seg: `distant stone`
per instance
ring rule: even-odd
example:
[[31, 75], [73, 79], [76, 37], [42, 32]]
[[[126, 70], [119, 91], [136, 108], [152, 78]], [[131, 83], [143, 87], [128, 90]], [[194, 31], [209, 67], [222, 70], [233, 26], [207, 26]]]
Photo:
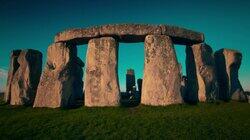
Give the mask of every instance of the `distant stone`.
[[83, 90], [82, 86], [83, 84], [82, 80], [83, 74], [82, 68], [84, 64], [77, 56], [77, 50], [76, 46], [64, 43], [56, 43], [49, 46], [47, 54], [47, 62], [44, 70], [42, 74], [40, 82], [38, 87], [37, 94], [33, 107], [44, 107], [55, 108], [62, 107], [66, 108], [71, 107], [77, 104], [77, 100], [82, 100], [83, 96]]
[[238, 71], [240, 67], [242, 58], [242, 54], [239, 52], [235, 50], [225, 49], [221, 49], [215, 53], [215, 59], [217, 70], [217, 75], [219, 83], [219, 96], [221, 100], [230, 101], [228, 100], [246, 101], [247, 99], [246, 95], [245, 94], [238, 78]]
[[247, 100], [249, 104], [250, 102], [250, 92], [248, 91], [246, 91], [245, 94], [247, 96]]
[[142, 79], [137, 79], [137, 84], [139, 93], [141, 94], [142, 89], [142, 85], [143, 81]]
[[187, 87], [187, 77], [186, 76], [182, 76], [181, 81], [181, 95], [184, 101], [187, 102], [188, 102], [188, 93], [187, 90], [188, 92]]
[[36, 94], [37, 88], [39, 82], [42, 69], [42, 53], [36, 50], [29, 49], [27, 50], [22, 50], [17, 60], [19, 66], [14, 75], [11, 84], [11, 89], [10, 104], [13, 105], [24, 105], [28, 106], [29, 105], [33, 105]]
[[136, 92], [134, 91], [135, 85], [135, 77], [134, 70], [133, 69], [129, 69], [127, 70], [126, 79], [126, 91], [127, 93], [132, 92]]
[[137, 24], [117, 24], [109, 25], [111, 24], [107, 25], [93, 27], [80, 29], [72, 29], [61, 32], [57, 34], [55, 38], [55, 42], [70, 42], [79, 45], [88, 43], [89, 40], [93, 38], [109, 36], [116, 38], [118, 41], [123, 42], [142, 42], [144, 41], [146, 36], [149, 35], [165, 35], [170, 36], [173, 40], [174, 43], [178, 44], [182, 44], [186, 45], [195, 43], [199, 43], [204, 41], [204, 35], [201, 33], [182, 28], [174, 26], [164, 25], [159, 25]]
[[0, 92], [0, 100], [2, 101], [4, 98], [4, 92]]
[[181, 77], [179, 68], [173, 43], [170, 37], [163, 35], [148, 35], [145, 40], [145, 53], [144, 68], [144, 72], [142, 90], [141, 103], [147, 105], [159, 106], [163, 106], [171, 104], [178, 104], [183, 102], [180, 91], [181, 87]]
[[110, 37], [101, 37], [103, 38], [98, 38], [92, 39], [89, 41], [87, 53], [86, 67], [85, 90], [85, 105], [90, 107], [95, 106], [117, 106], [121, 103], [119, 103], [120, 99], [120, 93], [118, 79], [117, 70], [118, 64], [117, 59], [118, 61], [117, 50], [118, 44], [114, 38]]
[[13, 50], [11, 53], [10, 59], [10, 63], [9, 68], [7, 80], [6, 90], [5, 92], [4, 99], [6, 103], [10, 103], [11, 89], [11, 84], [13, 80], [13, 78], [16, 72], [19, 67], [20, 66], [18, 62], [18, 58], [21, 52], [21, 50]]
[[187, 46], [186, 51], [187, 58], [186, 61], [187, 69], [188, 89], [188, 97], [190, 102], [194, 102], [198, 101], [203, 102], [210, 102], [215, 101], [218, 97], [218, 84], [216, 74], [215, 62], [214, 60], [212, 48], [206, 44], [201, 43], [199, 44], [195, 44], [191, 46]]

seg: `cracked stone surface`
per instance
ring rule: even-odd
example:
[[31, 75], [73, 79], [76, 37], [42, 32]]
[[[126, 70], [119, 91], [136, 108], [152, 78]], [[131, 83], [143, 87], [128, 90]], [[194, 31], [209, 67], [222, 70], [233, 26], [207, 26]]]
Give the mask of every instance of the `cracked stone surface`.
[[117, 41], [122, 42], [144, 42], [146, 36], [149, 35], [166, 35], [171, 37], [173, 42], [176, 44], [181, 44], [185, 45], [197, 43], [200, 43], [204, 41], [204, 37], [203, 33], [201, 33], [183, 28], [175, 26], [164, 25], [160, 25], [138, 24], [109, 24], [107, 25], [99, 26], [87, 28], [71, 29], [58, 33], [55, 37], [55, 42], [70, 42], [78, 45], [83, 44], [87, 44], [89, 40], [94, 38], [101, 37], [105, 37], [107, 36], [114, 37]]
[[90, 107], [93, 106], [119, 106], [120, 94], [117, 71], [117, 63], [118, 58], [117, 53], [117, 49], [118, 45], [115, 39], [111, 37], [101, 37], [103, 38], [99, 38], [91, 39], [88, 44], [86, 67], [86, 70], [85, 85], [85, 105]]
[[183, 102], [181, 95], [181, 77], [179, 67], [177, 60], [175, 51], [172, 40], [168, 36], [162, 35], [148, 35], [145, 40], [145, 52], [144, 69], [144, 73], [142, 86], [142, 90], [141, 103], [147, 105], [159, 106], [163, 106], [171, 104], [178, 104]]
[[62, 43], [55, 43], [48, 47], [47, 56], [47, 62], [44, 70], [42, 74], [40, 82], [38, 87], [37, 94], [33, 107], [44, 107], [55, 108], [62, 107], [67, 108], [76, 105], [76, 100], [83, 100], [83, 80], [82, 82], [83, 72], [82, 68], [84, 64], [77, 56], [77, 50], [76, 46], [70, 44]]
[[13, 50], [11, 53], [10, 59], [10, 63], [9, 68], [7, 80], [6, 91], [5, 89], [4, 99], [6, 103], [10, 103], [11, 89], [11, 84], [13, 80], [13, 77], [20, 65], [19, 66], [18, 60], [17, 62], [19, 56], [21, 52], [21, 50]]
[[219, 85], [219, 96], [221, 100], [225, 100], [227, 101], [233, 99], [231, 100], [243, 101], [247, 101], [247, 97], [243, 90], [243, 89], [238, 78], [238, 73], [241, 63], [242, 59], [242, 55], [239, 51], [228, 49], [221, 49], [215, 52], [215, 54], [216, 66], [218, 74], [217, 77], [218, 77]]
[[187, 46], [186, 51], [187, 58], [186, 61], [187, 69], [188, 89], [188, 97], [191, 102], [197, 102], [195, 101], [206, 102], [212, 102], [218, 99], [218, 84], [216, 74], [215, 62], [214, 60], [212, 48], [206, 44], [202, 43], [198, 43], [200, 44], [195, 44], [191, 46]]
[[[10, 104], [13, 105], [27, 105], [25, 106], [33, 105], [36, 94], [37, 88], [39, 82], [42, 69], [42, 53], [36, 50], [28, 49], [29, 50], [24, 50], [12, 53], [12, 56], [14, 56], [14, 63], [12, 63], [13, 68], [10, 68], [10, 73], [14, 72], [14, 74], [10, 83], [11, 83], [10, 91]], [[16, 56], [15, 53], [19, 54], [17, 59], [17, 54]], [[16, 71], [11, 71], [16, 68]]]

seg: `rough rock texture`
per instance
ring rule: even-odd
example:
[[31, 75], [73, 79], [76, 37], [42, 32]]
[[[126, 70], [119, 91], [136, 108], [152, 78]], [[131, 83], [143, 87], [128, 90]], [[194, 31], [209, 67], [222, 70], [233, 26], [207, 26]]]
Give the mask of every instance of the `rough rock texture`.
[[16, 63], [20, 64], [14, 75], [11, 84], [10, 104], [13, 105], [33, 105], [34, 100], [36, 95], [37, 87], [40, 79], [42, 68], [42, 53], [36, 50], [35, 50], [27, 49], [29, 50], [25, 50], [21, 51]]
[[83, 87], [82, 89], [83, 81], [82, 83], [83, 72], [82, 68], [84, 64], [77, 56], [77, 50], [76, 46], [64, 43], [56, 43], [49, 46], [47, 54], [47, 62], [44, 70], [41, 77], [37, 92], [37, 95], [33, 107], [47, 107], [51, 108], [66, 107], [71, 107], [75, 105], [77, 100], [82, 100], [83, 94]]
[[191, 47], [187, 46], [186, 50], [186, 54], [187, 58], [186, 61], [187, 69], [188, 89], [188, 101], [193, 102], [197, 102], [197, 98], [200, 102], [208, 102], [215, 101], [218, 97], [218, 84], [216, 76], [216, 71], [212, 48], [206, 44], [200, 43], [201, 44], [196, 44], [191, 46]]
[[98, 38], [92, 39], [89, 41], [87, 53], [86, 69], [85, 86], [85, 105], [88, 106], [115, 106], [119, 105], [120, 95], [118, 80], [117, 71], [117, 63], [118, 56], [117, 58], [118, 45], [115, 39], [111, 37], [101, 37], [103, 38]]
[[238, 71], [240, 67], [242, 58], [242, 54], [239, 52], [235, 50], [225, 49], [221, 49], [215, 53], [215, 59], [217, 71], [218, 76], [217, 74], [219, 85], [219, 97], [222, 101], [223, 100], [227, 101], [231, 99], [239, 101], [246, 101], [247, 99], [246, 95], [245, 94], [238, 78]]
[[144, 69], [144, 73], [142, 89], [141, 103], [147, 105], [152, 105], [156, 106], [161, 105], [177, 104], [183, 102], [180, 91], [181, 85], [181, 77], [179, 67], [177, 60], [175, 51], [172, 40], [168, 36], [162, 35], [148, 35], [145, 40], [145, 52]]
[[111, 36], [117, 39], [118, 41], [123, 42], [143, 42], [146, 36], [149, 35], [166, 35], [171, 37], [174, 43], [188, 45], [188, 44], [199, 43], [204, 41], [204, 35], [201, 33], [182, 28], [174, 26], [164, 25], [158, 25], [138, 24], [115, 24], [111, 25], [106, 25], [80, 29], [72, 29], [61, 32], [57, 34], [55, 38], [55, 42], [70, 42], [76, 44], [87, 44], [90, 39], [98, 37]]
[[6, 90], [4, 95], [4, 99], [6, 103], [10, 103], [11, 89], [11, 84], [13, 80], [13, 77], [19, 67], [19, 64], [17, 60], [20, 54], [21, 50], [13, 50], [11, 53], [10, 59], [10, 63], [9, 68], [7, 80]]

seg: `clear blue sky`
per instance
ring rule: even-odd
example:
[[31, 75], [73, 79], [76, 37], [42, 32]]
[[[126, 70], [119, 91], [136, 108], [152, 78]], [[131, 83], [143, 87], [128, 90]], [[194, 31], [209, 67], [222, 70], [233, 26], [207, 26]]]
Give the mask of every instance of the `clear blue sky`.
[[[130, 0], [132, 1], [124, 0], [71, 0], [66, 1], [60, 0], [1, 0], [0, 5], [0, 81], [1, 89], [6, 83], [6, 72], [8, 69], [10, 52], [14, 49], [23, 49], [30, 48], [40, 50], [44, 55], [44, 63], [46, 60], [46, 50], [48, 45], [52, 43], [55, 34], [68, 28], [83, 27], [113, 23], [138, 23], [161, 24], [167, 24], [180, 26], [205, 33], [206, 41], [215, 51], [221, 48], [226, 48], [237, 49], [243, 53], [243, 60], [239, 75], [241, 83], [245, 89], [250, 89], [250, 54], [250, 40], [249, 36], [250, 32], [250, 1], [244, 0], [189, 0], [150, 0]], [[121, 43], [119, 50], [119, 78], [122, 89], [125, 87], [125, 74], [127, 68], [135, 68], [136, 78], [141, 78], [143, 74], [143, 66], [144, 54], [143, 43], [139, 43], [125, 44]], [[181, 63], [185, 72], [185, 47], [181, 46], [176, 46], [177, 56], [180, 63]], [[84, 46], [79, 46], [79, 50], [78, 55], [85, 63], [86, 45]]]

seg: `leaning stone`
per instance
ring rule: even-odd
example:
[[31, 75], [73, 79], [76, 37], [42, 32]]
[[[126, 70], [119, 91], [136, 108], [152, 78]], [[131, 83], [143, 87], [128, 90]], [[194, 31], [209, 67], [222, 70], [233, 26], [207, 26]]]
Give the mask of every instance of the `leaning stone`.
[[117, 60], [117, 49], [118, 45], [115, 39], [111, 37], [101, 37], [103, 38], [98, 38], [92, 39], [89, 41], [87, 53], [86, 72], [85, 85], [85, 105], [90, 107], [95, 106], [119, 106], [120, 94], [118, 81], [117, 70], [118, 63]]
[[81, 99], [83, 95], [82, 80], [83, 73], [82, 68], [84, 64], [77, 56], [77, 50], [76, 46], [64, 43], [56, 43], [49, 46], [47, 56], [47, 62], [44, 70], [42, 74], [40, 82], [38, 87], [37, 94], [33, 107], [47, 107], [51, 108], [66, 107], [71, 107], [75, 105], [77, 100]]
[[142, 90], [141, 103], [147, 105], [159, 106], [159, 105], [163, 106], [171, 104], [178, 104], [183, 102], [180, 91], [181, 89], [181, 77], [179, 67], [177, 60], [175, 51], [172, 40], [168, 36], [162, 35], [148, 35], [145, 40], [145, 53], [144, 68], [144, 72]]
[[215, 53], [215, 59], [218, 77], [219, 85], [219, 96], [221, 100], [230, 101], [228, 100], [246, 101], [247, 99], [246, 95], [245, 94], [238, 78], [238, 71], [240, 67], [242, 58], [242, 54], [239, 52], [235, 50], [225, 49], [221, 49]]
[[191, 102], [196, 100], [197, 99], [201, 102], [209, 102], [214, 101], [217, 99], [218, 95], [218, 84], [216, 76], [215, 62], [214, 60], [212, 48], [206, 44], [201, 43], [199, 44], [195, 44], [190, 47], [188, 45], [187, 48], [186, 53], [187, 57], [186, 61], [187, 67], [188, 90], [188, 95], [190, 99]]
[[42, 53], [36, 50], [29, 49], [27, 50], [21, 51], [21, 52], [17, 60], [19, 65], [20, 65], [15, 74], [13, 77], [11, 84], [11, 91], [10, 104], [13, 105], [24, 105], [28, 106], [29, 105], [33, 105], [36, 94], [37, 88], [39, 82], [42, 69]]
[[6, 103], [10, 103], [11, 89], [11, 84], [13, 80], [13, 76], [14, 76], [16, 72], [19, 67], [19, 64], [17, 60], [20, 54], [21, 50], [13, 50], [11, 53], [10, 60], [10, 64], [8, 74], [7, 81], [6, 90], [4, 95], [4, 99]]

